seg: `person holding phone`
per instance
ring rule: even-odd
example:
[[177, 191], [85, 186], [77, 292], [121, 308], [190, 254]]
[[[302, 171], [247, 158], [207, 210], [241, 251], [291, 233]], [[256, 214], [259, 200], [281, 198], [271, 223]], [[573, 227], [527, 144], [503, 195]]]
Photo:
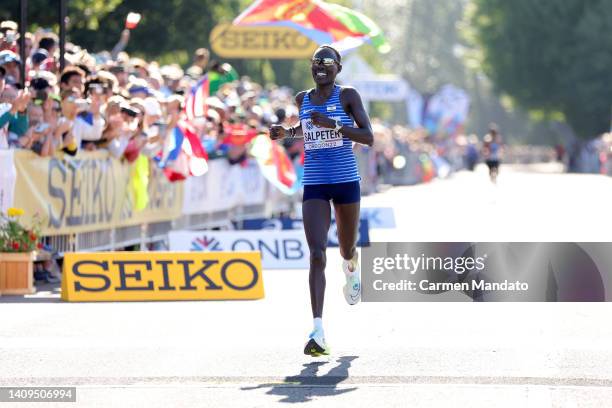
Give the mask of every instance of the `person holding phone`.
[[316, 88], [298, 93], [295, 99], [299, 110], [299, 123], [292, 127], [273, 125], [270, 129], [270, 137], [274, 140], [299, 137], [304, 139], [305, 158], [304, 167], [303, 223], [310, 254], [309, 283], [312, 313], [314, 320], [314, 329], [311, 333], [304, 349], [304, 353], [311, 356], [328, 355], [329, 351], [324, 335], [322, 316], [325, 287], [326, 249], [328, 232], [331, 220], [331, 202], [333, 202], [338, 233], [340, 251], [343, 261], [341, 267], [347, 280], [343, 290], [346, 301], [351, 305], [359, 303], [361, 292], [358, 257], [356, 246], [360, 208], [360, 177], [353, 149], [353, 142], [373, 146], [373, 133], [370, 120], [357, 90], [351, 87], [341, 87], [335, 83], [336, 76], [342, 69], [340, 52], [328, 45], [323, 45], [316, 50], [311, 61], [311, 72]]

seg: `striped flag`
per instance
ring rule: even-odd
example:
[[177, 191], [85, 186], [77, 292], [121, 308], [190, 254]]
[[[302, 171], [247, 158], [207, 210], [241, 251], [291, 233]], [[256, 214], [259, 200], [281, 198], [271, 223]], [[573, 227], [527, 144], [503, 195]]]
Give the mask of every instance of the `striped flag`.
[[345, 52], [361, 45], [365, 42], [372, 44], [380, 53], [388, 53], [391, 49], [381, 29], [370, 18], [359, 12], [336, 4], [326, 2], [322, 0], [257, 0], [233, 21], [233, 25], [262, 25], [283, 26], [293, 28], [320, 45], [330, 43], [341, 52]]
[[185, 101], [185, 113], [188, 120], [191, 121], [196, 118], [205, 116], [207, 112], [206, 100], [210, 95], [210, 83], [208, 75], [204, 75], [190, 91]]
[[156, 160], [159, 167], [163, 169], [166, 176], [172, 182], [186, 179], [189, 176], [200, 176], [206, 173], [208, 169], [207, 162], [208, 156], [191, 124], [187, 121], [181, 120], [169, 135], [165, 143], [163, 151]]

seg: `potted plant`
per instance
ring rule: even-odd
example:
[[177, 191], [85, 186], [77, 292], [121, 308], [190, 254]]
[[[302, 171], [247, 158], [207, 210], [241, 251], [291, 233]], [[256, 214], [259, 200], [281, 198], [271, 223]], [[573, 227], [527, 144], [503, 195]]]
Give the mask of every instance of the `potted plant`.
[[13, 208], [9, 208], [6, 215], [0, 211], [0, 294], [10, 294], [14, 295], [31, 294], [36, 290], [33, 284], [33, 264], [36, 254], [35, 250], [39, 247], [38, 240], [41, 222], [38, 216], [33, 217], [33, 224], [28, 228], [21, 223], [19, 219], [24, 213], [23, 209]]

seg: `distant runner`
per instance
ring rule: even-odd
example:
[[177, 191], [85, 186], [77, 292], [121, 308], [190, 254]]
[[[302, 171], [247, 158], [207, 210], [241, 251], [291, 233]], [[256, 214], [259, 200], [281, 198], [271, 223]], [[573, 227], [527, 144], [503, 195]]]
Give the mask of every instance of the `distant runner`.
[[502, 144], [501, 137], [495, 124], [490, 125], [489, 133], [484, 137], [483, 144], [483, 154], [485, 162], [489, 169], [490, 180], [494, 183], [496, 183], [500, 165], [502, 151]]

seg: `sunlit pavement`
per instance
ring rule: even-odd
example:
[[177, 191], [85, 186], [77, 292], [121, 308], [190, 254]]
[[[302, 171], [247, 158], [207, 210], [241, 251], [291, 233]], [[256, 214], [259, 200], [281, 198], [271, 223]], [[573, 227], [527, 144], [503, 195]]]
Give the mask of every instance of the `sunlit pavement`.
[[[0, 297], [0, 385], [77, 385], [77, 403], [69, 406], [158, 407], [264, 407], [289, 403], [323, 406], [428, 407], [612, 407], [612, 308], [609, 304], [569, 303], [364, 303], [351, 307], [344, 302], [341, 292], [340, 258], [336, 248], [328, 252], [327, 286], [324, 322], [332, 354], [329, 358], [312, 359], [301, 354], [311, 323], [306, 270], [265, 270], [264, 275], [266, 298], [261, 301], [64, 304], [55, 295], [42, 291], [35, 297], [9, 303]], [[544, 173], [527, 173], [535, 168], [504, 168], [495, 187], [488, 180], [484, 167], [473, 173], [462, 172], [449, 179], [412, 187], [398, 187], [364, 199], [363, 206], [394, 206], [398, 229], [370, 231], [373, 241], [609, 241], [611, 227], [612, 177], [556, 174], [554, 165], [534, 167]], [[68, 406], [64, 404], [31, 404], [35, 406]]]

